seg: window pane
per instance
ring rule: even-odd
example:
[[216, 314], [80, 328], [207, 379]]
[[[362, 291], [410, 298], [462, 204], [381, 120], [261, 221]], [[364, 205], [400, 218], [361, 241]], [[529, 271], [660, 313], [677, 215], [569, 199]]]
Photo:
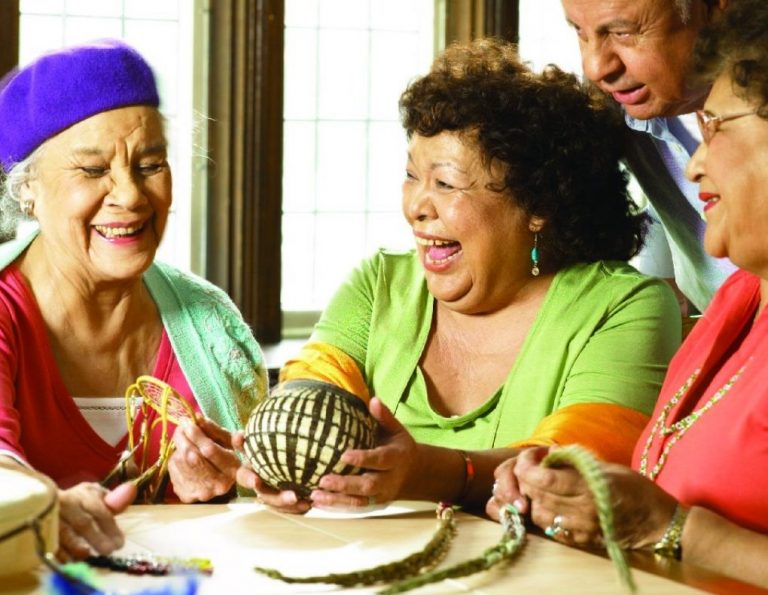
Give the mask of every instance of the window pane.
[[318, 126], [317, 193], [317, 211], [364, 211], [366, 207], [366, 175], [367, 147], [366, 124], [361, 122], [321, 122]]
[[392, 213], [381, 213], [371, 212], [368, 217], [366, 231], [366, 242], [365, 253], [372, 253], [380, 247], [397, 250], [409, 250], [414, 248], [414, 238], [410, 227], [400, 211]]
[[316, 242], [314, 247], [315, 267], [312, 295], [314, 304], [326, 304], [341, 283], [367, 254], [365, 248], [366, 214], [318, 214], [316, 218]]
[[376, 75], [371, 77], [371, 99], [370, 118], [375, 119], [383, 119], [398, 120], [399, 116], [398, 101], [409, 81], [419, 74], [414, 63], [413, 56], [418, 55], [420, 44], [419, 36], [415, 33], [382, 32], [374, 31], [371, 35], [371, 56], [370, 69]]
[[66, 10], [69, 15], [78, 15], [96, 17], [96, 16], [119, 17], [122, 15], [122, 10], [123, 0], [99, 0], [97, 3], [92, 0], [66, 0]]
[[368, 205], [371, 210], [400, 212], [401, 194], [401, 187], [404, 179], [407, 156], [407, 143], [405, 134], [399, 122], [371, 122], [369, 129], [369, 164]]
[[283, 209], [283, 272], [282, 303], [283, 311], [321, 310], [351, 269], [380, 246], [410, 248], [414, 241], [401, 213], [401, 187], [406, 155], [406, 140], [399, 121], [398, 100], [408, 81], [428, 69], [433, 54], [433, 0], [286, 0]]
[[283, 141], [285, 157], [283, 167], [283, 209], [284, 213], [303, 212], [314, 212], [316, 200], [315, 194], [316, 182], [316, 151], [315, 136], [316, 126], [314, 122], [286, 122], [284, 128], [284, 137]]
[[64, 19], [60, 16], [42, 16], [21, 14], [20, 19], [20, 45], [19, 52], [21, 65], [26, 64], [46, 52], [61, 47], [64, 42]]
[[316, 118], [317, 100], [317, 71], [316, 67], [317, 45], [318, 36], [316, 30], [310, 29], [286, 29], [285, 36], [284, 116], [286, 120], [295, 119], [312, 119]]
[[319, 30], [319, 81], [318, 114], [321, 119], [365, 119], [368, 113], [369, 77], [369, 33], [364, 31]]
[[67, 17], [64, 29], [65, 33], [64, 38], [64, 45], [73, 45], [87, 42], [101, 38], [120, 38], [122, 35], [122, 24], [121, 19], [116, 18]]
[[60, 14], [64, 12], [65, 0], [21, 0], [19, 7], [22, 14], [44, 14], [49, 15], [58, 13]]
[[[368, 18], [369, 8], [367, 0], [320, 0], [319, 23], [321, 27], [341, 27], [367, 29], [369, 25]], [[388, 2], [388, 0], [372, 0], [380, 2], [383, 1]], [[290, 0], [285, 3], [290, 5]]]
[[371, 13], [371, 22], [377, 29], [397, 31], [409, 31], [417, 33], [422, 33], [422, 23], [419, 18], [414, 18], [426, 9], [428, 18], [432, 18], [432, 7], [424, 2], [415, 2], [411, 0], [391, 0], [381, 1], [373, 0], [370, 5]]
[[285, 3], [285, 24], [287, 28], [300, 27], [317, 27], [319, 14], [319, 0], [293, 0]]
[[290, 246], [290, 250], [283, 250], [282, 278], [282, 309], [300, 311], [313, 309], [313, 297], [311, 291], [314, 285], [315, 257], [315, 218], [313, 214], [284, 214], [282, 232], [284, 246]]
[[[125, 6], [125, 16], [131, 18], [154, 19], [164, 19], [177, 20], [181, 14], [179, 0], [128, 0], [124, 2]], [[184, 0], [184, 3], [189, 4], [189, 0]], [[86, 1], [93, 2], [91, 0]]]
[[519, 6], [520, 30], [519, 52], [522, 58], [530, 63], [535, 70], [539, 70], [546, 65], [551, 63], [556, 64], [566, 71], [581, 73], [581, 61], [576, 34], [566, 21], [560, 0], [520, 0]]
[[[181, 99], [178, 95], [179, 89], [179, 60], [181, 56], [178, 37], [179, 33], [178, 23], [174, 21], [159, 21], [126, 19], [124, 24], [125, 30], [125, 40], [139, 51], [152, 65], [155, 72], [164, 113], [175, 114]], [[184, 103], [189, 104], [189, 99]]]

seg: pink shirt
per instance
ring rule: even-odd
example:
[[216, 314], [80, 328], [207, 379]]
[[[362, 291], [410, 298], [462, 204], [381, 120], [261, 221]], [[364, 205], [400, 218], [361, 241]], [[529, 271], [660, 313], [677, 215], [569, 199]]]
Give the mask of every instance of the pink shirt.
[[[57, 367], [41, 313], [33, 296], [16, 265], [12, 264], [0, 272], [0, 450], [10, 451], [28, 462], [31, 466], [52, 478], [63, 489], [83, 481], [100, 481], [115, 465], [127, 443], [127, 436], [115, 446], [108, 444], [95, 432], [84, 418], [66, 388]], [[167, 334], [163, 331], [154, 369], [151, 375], [169, 384], [190, 403], [196, 412], [199, 408], [175, 355]], [[160, 428], [156, 427], [150, 442], [149, 460], [154, 461], [157, 455]], [[138, 435], [140, 419], [133, 430]]]
[[[736, 272], [717, 292], [711, 304], [671, 362], [656, 409], [635, 450], [632, 467], [638, 470], [648, 437], [663, 408], [697, 368], [701, 370], [699, 376], [677, 405], [671, 409], [665, 425], [669, 426], [701, 407], [743, 367], [743, 373], [719, 401], [706, 411], [668, 451], [668, 457], [656, 480], [657, 484], [684, 504], [703, 506], [747, 528], [768, 534], [768, 432], [768, 312], [754, 320], [760, 297], [760, 280], [747, 272]], [[647, 468], [651, 470], [673, 436], [662, 437], [656, 432], [647, 459]]]

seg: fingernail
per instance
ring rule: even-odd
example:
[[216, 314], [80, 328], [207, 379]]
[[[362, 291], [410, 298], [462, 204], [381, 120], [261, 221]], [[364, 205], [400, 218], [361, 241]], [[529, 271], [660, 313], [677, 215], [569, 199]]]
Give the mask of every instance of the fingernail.
[[517, 513], [522, 513], [523, 509], [525, 505], [525, 500], [518, 498], [512, 502], [512, 506], [519, 512]]

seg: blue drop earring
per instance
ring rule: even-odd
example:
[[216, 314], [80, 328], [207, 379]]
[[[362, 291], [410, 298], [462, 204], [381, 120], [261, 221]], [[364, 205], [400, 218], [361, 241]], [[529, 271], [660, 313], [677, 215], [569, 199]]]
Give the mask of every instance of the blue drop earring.
[[538, 232], [534, 232], [534, 245], [531, 251], [531, 258], [532, 264], [531, 273], [533, 276], [537, 276], [540, 274], [539, 263], [538, 242], [539, 236]]

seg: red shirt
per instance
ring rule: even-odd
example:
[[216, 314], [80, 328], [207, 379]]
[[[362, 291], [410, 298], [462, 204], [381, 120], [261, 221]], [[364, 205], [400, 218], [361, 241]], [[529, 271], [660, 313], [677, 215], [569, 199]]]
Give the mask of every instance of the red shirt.
[[[701, 370], [697, 378], [677, 405], [670, 410], [665, 426], [675, 423], [703, 405], [745, 365], [744, 371], [722, 398], [700, 417], [669, 451], [667, 460], [656, 478], [657, 484], [684, 504], [703, 506], [747, 528], [768, 534], [768, 394], [768, 315], [765, 311], [755, 320], [760, 298], [760, 279], [751, 274], [741, 271], [731, 276], [716, 294], [711, 304], [671, 362], [656, 409], [636, 446], [632, 467], [638, 470], [647, 439], [663, 408], [696, 370]], [[664, 447], [674, 435], [662, 437], [656, 432], [646, 459], [648, 471], [654, 467]]]
[[[12, 264], [0, 272], [0, 451], [10, 451], [24, 459], [34, 468], [52, 478], [63, 489], [84, 481], [99, 481], [113, 468], [126, 446], [127, 435], [115, 447], [104, 441], [85, 420], [65, 386], [57, 367], [44, 322], [35, 300], [17, 267]], [[154, 369], [151, 375], [168, 383], [198, 412], [198, 406], [176, 358], [167, 334], [163, 331]], [[157, 456], [160, 428], [156, 427], [150, 442], [149, 460], [154, 461]], [[133, 432], [138, 435], [138, 422]]]

